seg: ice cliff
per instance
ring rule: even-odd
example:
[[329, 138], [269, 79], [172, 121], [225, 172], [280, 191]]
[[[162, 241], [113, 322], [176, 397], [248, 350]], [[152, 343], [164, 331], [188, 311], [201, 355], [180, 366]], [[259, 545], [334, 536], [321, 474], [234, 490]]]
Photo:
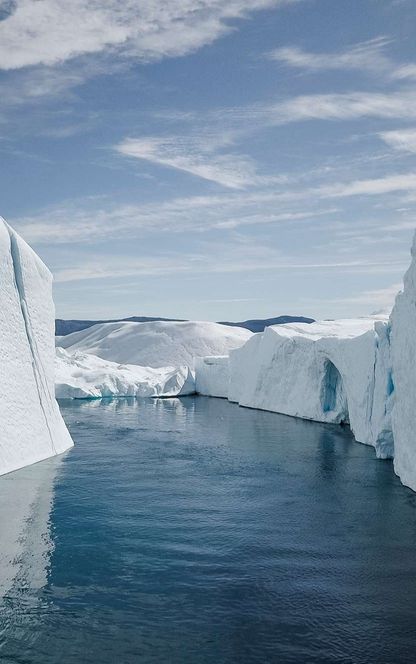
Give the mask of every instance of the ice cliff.
[[404, 278], [404, 290], [397, 295], [391, 318], [391, 358], [393, 370], [392, 379], [394, 384], [395, 400], [392, 417], [395, 453], [394, 454], [394, 468], [404, 484], [416, 491], [416, 233], [412, 249], [412, 259], [411, 264]]
[[416, 491], [416, 235], [412, 251], [412, 261], [404, 281], [404, 290], [398, 295], [390, 318], [382, 316], [348, 320], [322, 321], [309, 324], [290, 324], [267, 328], [263, 333], [255, 334], [242, 346], [229, 352], [228, 356], [200, 358], [196, 364], [196, 389], [199, 394], [224, 397], [243, 406], [267, 410], [326, 423], [348, 423], [357, 441], [373, 446], [378, 458], [393, 458], [395, 471], [403, 483]]
[[277, 412], [316, 421], [332, 423], [349, 423], [357, 440], [375, 447], [377, 456], [385, 458], [393, 454], [390, 418], [388, 372], [389, 363], [388, 320], [371, 318], [363, 319], [325, 321], [309, 324], [292, 324], [266, 328], [265, 332], [254, 336], [243, 346], [230, 352], [229, 358], [205, 358], [196, 364], [196, 383], [198, 392], [218, 396], [227, 396], [229, 400], [244, 406]]
[[34, 252], [4, 220], [0, 218], [0, 301], [2, 312], [0, 320], [0, 364], [2, 375], [0, 383], [0, 474], [4, 474], [63, 452], [73, 444], [59, 411], [54, 394], [54, 307], [52, 299], [52, 275]]

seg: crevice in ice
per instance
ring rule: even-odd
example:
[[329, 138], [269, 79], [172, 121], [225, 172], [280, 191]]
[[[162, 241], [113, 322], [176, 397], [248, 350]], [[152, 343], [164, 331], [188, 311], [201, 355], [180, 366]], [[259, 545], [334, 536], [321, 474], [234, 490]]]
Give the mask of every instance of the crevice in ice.
[[[387, 396], [391, 396], [393, 394], [394, 390], [394, 384], [392, 372], [390, 369], [388, 373], [387, 388]], [[387, 405], [387, 400], [386, 402], [386, 407]]]
[[349, 424], [349, 417], [347, 400], [343, 380], [339, 371], [331, 361], [327, 359], [324, 365], [324, 374], [321, 389], [321, 403], [322, 409], [325, 414], [332, 412], [337, 412], [340, 423]]
[[52, 449], [54, 454], [57, 454], [47, 412], [45, 411], [44, 395], [51, 400], [54, 398], [50, 393], [49, 385], [45, 379], [45, 372], [43, 368], [35, 337], [32, 330], [32, 326], [28, 310], [26, 301], [24, 281], [22, 272], [20, 251], [17, 243], [17, 239], [8, 226], [8, 231], [10, 239], [10, 247], [12, 263], [14, 275], [14, 281], [19, 301], [27, 339], [32, 359], [31, 363], [40, 404], [50, 439]]

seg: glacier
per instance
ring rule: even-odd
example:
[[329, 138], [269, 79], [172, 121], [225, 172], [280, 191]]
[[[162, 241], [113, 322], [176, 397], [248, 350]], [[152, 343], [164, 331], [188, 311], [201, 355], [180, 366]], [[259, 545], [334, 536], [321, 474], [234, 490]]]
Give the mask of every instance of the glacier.
[[2, 308], [0, 323], [0, 363], [2, 374], [0, 385], [0, 475], [7, 473], [56, 455], [72, 447], [73, 442], [62, 418], [54, 395], [54, 307], [52, 297], [52, 275], [37, 255], [4, 220], [0, 217], [0, 300]]

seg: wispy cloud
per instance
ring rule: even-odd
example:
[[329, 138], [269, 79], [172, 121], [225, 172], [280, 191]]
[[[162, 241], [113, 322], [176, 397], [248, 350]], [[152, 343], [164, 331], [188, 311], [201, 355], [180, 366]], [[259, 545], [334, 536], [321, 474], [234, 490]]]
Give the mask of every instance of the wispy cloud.
[[277, 273], [281, 272], [306, 273], [346, 272], [354, 274], [381, 274], [400, 271], [404, 267], [401, 261], [395, 261], [386, 266], [385, 258], [359, 258], [352, 260], [337, 260], [325, 259], [314, 261], [283, 253], [277, 249], [256, 243], [224, 243], [220, 246], [216, 245], [216, 251], [212, 251], [213, 247], [210, 242], [198, 252], [181, 252], [180, 255], [171, 253], [155, 253], [151, 256], [141, 256], [132, 258], [125, 256], [110, 255], [86, 256], [80, 261], [73, 260], [73, 265], [69, 267], [58, 266], [53, 270], [56, 283], [96, 280], [116, 280], [127, 277], [142, 277], [161, 278], [177, 275], [193, 279], [199, 275], [216, 274]]
[[[238, 152], [238, 144], [246, 144], [252, 135], [266, 128], [307, 121], [345, 121], [369, 118], [407, 120], [416, 118], [416, 91], [406, 89], [393, 92], [389, 94], [369, 92], [354, 92], [327, 94], [302, 95], [275, 102], [237, 108], [226, 108], [206, 113], [202, 117], [188, 114], [164, 118], [166, 122], [180, 124], [182, 131], [174, 134], [128, 137], [113, 147], [118, 154], [178, 170], [230, 188], [242, 189], [287, 183], [287, 177], [283, 174], [260, 174], [256, 162], [245, 154]], [[385, 141], [399, 139], [391, 131], [380, 135]]]
[[342, 70], [346, 69], [364, 71], [375, 73], [382, 71], [389, 71], [392, 66], [391, 60], [384, 54], [384, 47], [391, 41], [385, 37], [377, 37], [377, 38], [356, 44], [347, 49], [331, 52], [316, 53], [307, 51], [297, 46], [291, 46], [278, 48], [268, 53], [268, 58], [292, 67], [315, 72], [325, 70]]
[[318, 72], [336, 70], [349, 70], [378, 75], [383, 74], [393, 79], [416, 78], [416, 63], [397, 63], [387, 55], [385, 51], [391, 40], [383, 35], [370, 40], [352, 45], [350, 48], [331, 52], [322, 52], [318, 53], [307, 51], [297, 46], [289, 46], [276, 49], [267, 54], [269, 58], [290, 67], [309, 72]]
[[331, 207], [323, 208], [309, 200], [307, 209], [302, 209], [296, 200], [288, 206], [279, 197], [279, 193], [263, 192], [254, 192], [250, 194], [238, 195], [221, 195], [180, 197], [158, 203], [122, 205], [93, 206], [87, 201], [76, 202], [43, 210], [29, 217], [17, 218], [10, 220], [29, 242], [37, 244], [60, 245], [81, 243], [85, 241], [102, 240], [125, 237], [135, 237], [166, 232], [173, 233], [201, 234], [211, 231], [231, 231], [243, 227], [277, 224], [293, 224], [337, 215], [337, 208]]
[[381, 132], [379, 135], [386, 144], [397, 150], [412, 153], [416, 153], [416, 128], [411, 128], [409, 129], [403, 129]]
[[366, 195], [367, 196], [382, 195], [397, 192], [412, 192], [416, 191], [416, 173], [412, 172], [408, 173], [388, 175], [379, 178], [358, 180], [347, 183], [337, 183], [319, 188], [319, 193], [322, 197], [337, 198]]
[[[279, 99], [274, 102], [260, 103], [246, 106], [222, 108], [208, 112], [203, 115], [171, 113], [164, 119], [180, 122], [195, 136], [198, 132], [209, 135], [209, 140], [215, 142], [217, 136], [228, 136], [228, 145], [239, 140], [244, 140], [250, 135], [269, 127], [281, 126], [298, 122], [313, 121], [339, 121], [358, 120], [364, 118], [375, 118], [389, 120], [416, 120], [416, 90], [406, 88], [384, 93], [369, 91], [353, 91], [337, 93], [311, 94], [300, 95]], [[159, 141], [159, 137], [153, 140]]]
[[251, 12], [284, 4], [291, 0], [233, 0], [227, 3], [216, 0], [170, 0], [169, 4], [162, 0], [147, 2], [108, 0], [37, 0], [16, 0], [0, 22], [0, 68], [6, 70], [41, 64], [53, 65], [80, 55], [110, 51], [147, 61], [173, 56], [179, 56], [192, 52], [229, 32], [235, 20], [244, 18]]
[[266, 179], [258, 176], [254, 162], [247, 156], [236, 154], [225, 153], [221, 150], [232, 142], [228, 135], [217, 134], [212, 136], [203, 135], [198, 137], [184, 136], [128, 138], [115, 147], [116, 151], [120, 154], [186, 172], [190, 174], [222, 185], [231, 188], [240, 189], [249, 185], [258, 184]]
[[[358, 92], [327, 94], [301, 95], [257, 110], [257, 114], [264, 117], [271, 125], [287, 124], [307, 120], [350, 120], [362, 118], [405, 119], [416, 119], [416, 91], [410, 90], [402, 90], [390, 93]], [[253, 116], [256, 116], [256, 109], [252, 109]]]
[[[333, 226], [341, 211], [333, 205], [334, 200], [348, 199], [357, 196], [416, 195], [416, 173], [412, 173], [392, 174], [377, 178], [356, 180], [300, 187], [286, 185], [279, 188], [265, 188], [239, 193], [232, 192], [214, 195], [179, 197], [156, 203], [121, 205], [108, 204], [103, 206], [102, 201], [77, 201], [39, 211], [36, 215], [12, 219], [13, 224], [27, 240], [36, 244], [59, 245], [82, 243], [86, 240], [107, 240], [112, 238], [135, 237], [167, 232], [172, 233], [200, 234], [214, 231], [229, 232], [244, 228], [277, 225], [292, 226], [298, 224], [319, 226], [326, 221]], [[400, 218], [396, 226], [392, 225], [390, 230], [408, 230], [410, 221], [400, 224]]]

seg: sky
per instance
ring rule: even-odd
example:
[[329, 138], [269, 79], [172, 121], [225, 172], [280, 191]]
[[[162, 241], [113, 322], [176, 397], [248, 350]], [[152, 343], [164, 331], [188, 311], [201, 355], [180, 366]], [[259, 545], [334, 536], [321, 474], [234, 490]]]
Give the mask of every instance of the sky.
[[324, 318], [347, 317], [387, 310], [401, 286], [416, 222], [416, 2], [410, 0], [117, 0], [0, 0], [0, 212], [34, 248], [53, 272], [57, 316], [65, 318], [104, 318], [149, 315], [207, 320], [235, 320], [291, 314]]

